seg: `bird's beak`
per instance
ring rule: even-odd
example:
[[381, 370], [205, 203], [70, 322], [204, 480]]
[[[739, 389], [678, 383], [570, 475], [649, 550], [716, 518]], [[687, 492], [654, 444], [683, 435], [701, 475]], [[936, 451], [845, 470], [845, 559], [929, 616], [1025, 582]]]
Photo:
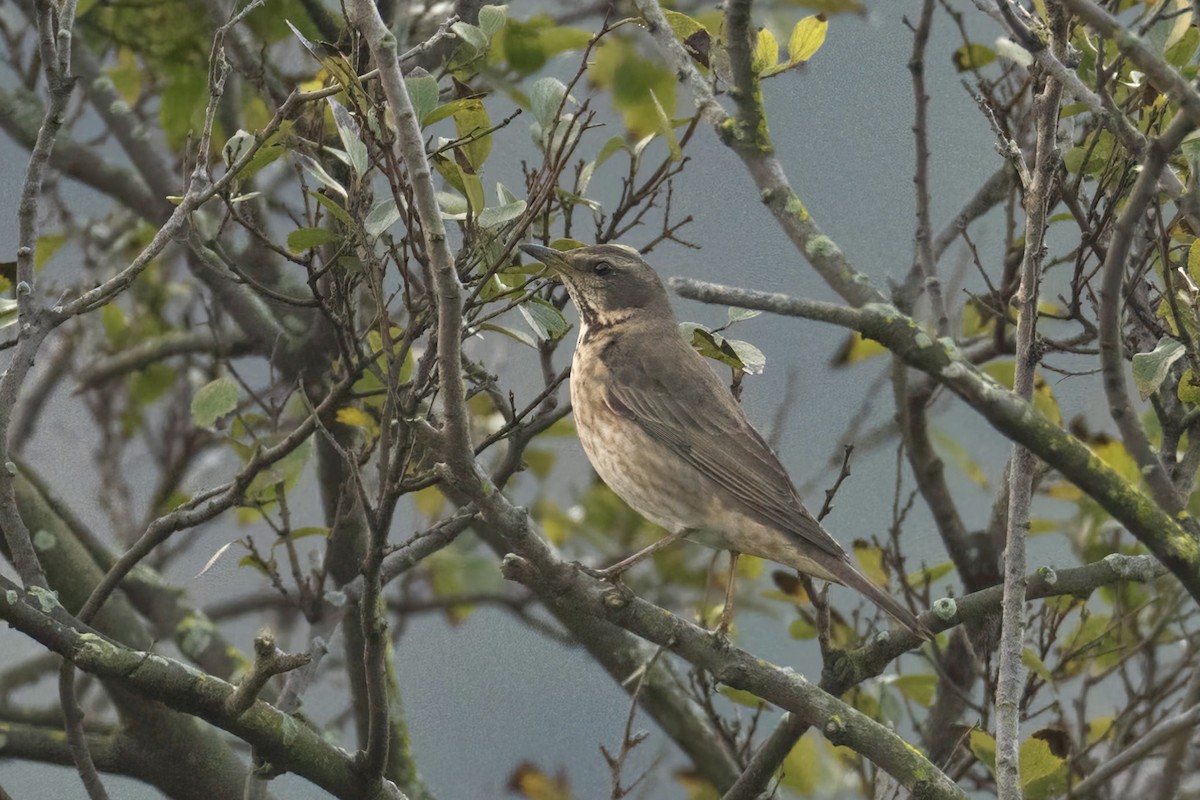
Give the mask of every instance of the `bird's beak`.
[[559, 273], [569, 271], [570, 265], [564, 253], [549, 247], [535, 244], [520, 244], [520, 249], [526, 254], [539, 261], [554, 272]]

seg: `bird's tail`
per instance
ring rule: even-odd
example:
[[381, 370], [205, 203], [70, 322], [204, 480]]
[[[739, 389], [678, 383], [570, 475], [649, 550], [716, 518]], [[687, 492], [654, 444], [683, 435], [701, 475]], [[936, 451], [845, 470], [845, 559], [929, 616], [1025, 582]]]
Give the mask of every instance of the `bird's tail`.
[[[921, 638], [928, 640], [933, 638], [933, 632], [923, 623], [910, 610], [873, 582], [848, 560], [838, 565], [838, 570], [830, 569], [844, 585], [857, 591]], [[825, 565], [828, 569], [834, 565]]]

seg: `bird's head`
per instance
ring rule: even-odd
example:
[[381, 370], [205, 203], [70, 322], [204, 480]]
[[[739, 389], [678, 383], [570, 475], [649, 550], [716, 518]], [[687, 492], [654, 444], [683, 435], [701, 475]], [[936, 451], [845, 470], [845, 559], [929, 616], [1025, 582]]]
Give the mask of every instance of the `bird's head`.
[[584, 325], [590, 328], [605, 327], [633, 316], [663, 321], [673, 324], [674, 318], [664, 286], [656, 273], [633, 248], [614, 244], [587, 246], [567, 251], [560, 251], [539, 245], [527, 244], [520, 247], [525, 253], [545, 264], [565, 285], [580, 313]]

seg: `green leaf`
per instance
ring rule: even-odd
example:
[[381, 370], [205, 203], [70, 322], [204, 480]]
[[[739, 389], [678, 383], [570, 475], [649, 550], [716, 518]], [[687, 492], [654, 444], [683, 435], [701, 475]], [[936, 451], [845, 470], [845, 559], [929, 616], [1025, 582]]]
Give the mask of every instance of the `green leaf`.
[[321, 246], [335, 239], [335, 234], [326, 228], [305, 227], [294, 231], [286, 237], [289, 251], [296, 254]]
[[556, 78], [546, 77], [540, 79], [533, 84], [529, 93], [531, 109], [535, 119], [544, 131], [548, 131], [552, 126], [564, 99], [567, 90], [565, 84]]
[[539, 339], [545, 341], [552, 341], [562, 337], [569, 330], [569, 326], [558, 309], [549, 303], [539, 298], [533, 298], [517, 307], [520, 312]]
[[594, 164], [597, 169], [602, 166], [613, 154], [625, 148], [624, 137], [620, 136], [613, 136], [603, 145], [596, 158]]
[[505, 335], [531, 348], [538, 349], [538, 342], [534, 338], [523, 332], [514, 330], [490, 323], [483, 323], [479, 325], [480, 330], [484, 330], [491, 331]]
[[1161, 337], [1154, 350], [1148, 353], [1137, 353], [1132, 356], [1132, 375], [1142, 400], [1146, 400], [1156, 392], [1168, 375], [1171, 367], [1177, 360], [1185, 355], [1186, 349], [1182, 343], [1170, 337]]
[[171, 150], [179, 150], [186, 142], [190, 132], [201, 130], [204, 122], [204, 113], [208, 98], [208, 79], [207, 70], [191, 63], [172, 61], [165, 68], [166, 83], [162, 91], [159, 103], [159, 122]]
[[1053, 678], [1051, 672], [1041, 658], [1031, 649], [1027, 647], [1022, 650], [1021, 661], [1026, 667], [1044, 681], [1048, 683], [1053, 683]]
[[45, 233], [39, 236], [35, 245], [34, 262], [35, 271], [40, 271], [44, 266], [61, 248], [67, 241], [66, 234], [61, 232], [55, 233]]
[[458, 21], [451, 25], [451, 29], [461, 40], [469, 45], [478, 53], [486, 51], [489, 43], [490, 37], [479, 27], [463, 21]]
[[328, 97], [327, 101], [331, 107], [334, 121], [348, 158], [349, 163], [356, 177], [361, 178], [366, 172], [369, 166], [368, 154], [366, 146], [362, 141], [359, 127], [346, 108], [332, 97]]
[[393, 199], [389, 198], [376, 204], [363, 220], [363, 228], [369, 237], [376, 238], [389, 229], [394, 223], [400, 219], [401, 213]]
[[437, 80], [422, 69], [416, 68], [405, 80], [406, 85], [414, 111], [419, 124], [433, 124], [426, 119], [431, 115], [438, 106], [439, 98], [439, 89]]
[[311, 450], [312, 438], [310, 437], [288, 454], [269, 466], [257, 475], [246, 490], [246, 497], [258, 503], [270, 503], [276, 501], [278, 488], [281, 483], [285, 491], [290, 491], [296, 484], [308, 460]]
[[816, 626], [808, 620], [801, 617], [794, 620], [789, 624], [788, 631], [791, 638], [799, 640], [810, 640], [816, 637], [818, 633]]
[[765, 355], [755, 346], [745, 341], [740, 340], [728, 339], [726, 344], [733, 349], [741, 363], [741, 367], [747, 374], [754, 375], [762, 374], [764, 370], [766, 361]]
[[643, 136], [659, 130], [661, 126], [658, 115], [650, 96], [651, 89], [668, 117], [673, 117], [676, 106], [677, 82], [674, 73], [655, 61], [642, 57], [632, 43], [610, 36], [595, 52], [588, 70], [589, 79], [597, 87], [610, 90], [614, 108], [623, 115], [625, 126], [633, 136]]
[[669, 117], [652, 89], [650, 95], [660, 127], [658, 132], [662, 134], [666, 140], [671, 162], [682, 160], [682, 150]]
[[129, 385], [130, 398], [138, 405], [149, 405], [166, 394], [175, 384], [177, 377], [177, 371], [169, 365], [161, 362], [157, 362], [148, 365], [132, 375]]
[[507, 18], [507, 5], [484, 5], [479, 9], [478, 16], [479, 27], [490, 37], [494, 35], [504, 28]]
[[214, 380], [197, 390], [192, 400], [191, 407], [192, 418], [197, 427], [206, 428], [210, 427], [220, 418], [236, 410], [240, 388], [233, 379], [228, 377], [222, 377]]
[[465, 197], [453, 192], [438, 192], [436, 196], [441, 210], [443, 218], [451, 220], [466, 220], [469, 214], [469, 204]]
[[517, 218], [523, 214], [527, 206], [526, 202], [522, 200], [495, 207], [484, 209], [478, 216], [477, 221], [480, 226], [485, 228], [498, 226]]
[[310, 195], [335, 218], [349, 227], [354, 227], [355, 223], [346, 210], [331, 196], [317, 192], [310, 191]]
[[791, 32], [788, 42], [788, 66], [794, 66], [802, 62], [808, 61], [822, 46], [826, 38], [828, 27], [828, 21], [819, 16], [809, 16], [798, 21]]
[[981, 68], [995, 61], [997, 56], [993, 49], [984, 45], [976, 43], [968, 43], [955, 50], [952, 56], [953, 63], [958, 72], [965, 72]]
[[728, 323], [730, 324], [755, 318], [763, 313], [761, 310], [757, 310], [734, 307], [727, 308], [727, 315]]
[[296, 157], [299, 161], [304, 169], [321, 183], [344, 199], [348, 197], [346, 189], [331, 176], [326, 171], [321, 165], [312, 158], [304, 154], [297, 153]]
[[[477, 98], [471, 98], [453, 115], [458, 138], [477, 137], [468, 143], [460, 147], [474, 171], [479, 172], [491, 151], [492, 135], [483, 133], [491, 128], [490, 119], [482, 101]], [[482, 208], [481, 202], [476, 208]]]

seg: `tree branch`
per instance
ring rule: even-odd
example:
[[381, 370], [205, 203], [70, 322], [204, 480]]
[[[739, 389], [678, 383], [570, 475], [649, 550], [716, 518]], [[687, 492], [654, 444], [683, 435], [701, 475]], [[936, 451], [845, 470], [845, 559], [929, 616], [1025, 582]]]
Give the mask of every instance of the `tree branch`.
[[930, 340], [915, 321], [885, 303], [856, 308], [678, 278], [671, 280], [671, 285], [681, 296], [704, 302], [725, 304], [816, 320], [855, 330], [875, 340], [958, 395], [1006, 437], [1023, 445], [1094, 499], [1143, 543], [1183, 584], [1192, 597], [1200, 601], [1200, 548], [1193, 537], [1171, 516], [1092, 453], [1084, 443], [1043, 416], [1034, 407], [980, 372], [951, 342]]

